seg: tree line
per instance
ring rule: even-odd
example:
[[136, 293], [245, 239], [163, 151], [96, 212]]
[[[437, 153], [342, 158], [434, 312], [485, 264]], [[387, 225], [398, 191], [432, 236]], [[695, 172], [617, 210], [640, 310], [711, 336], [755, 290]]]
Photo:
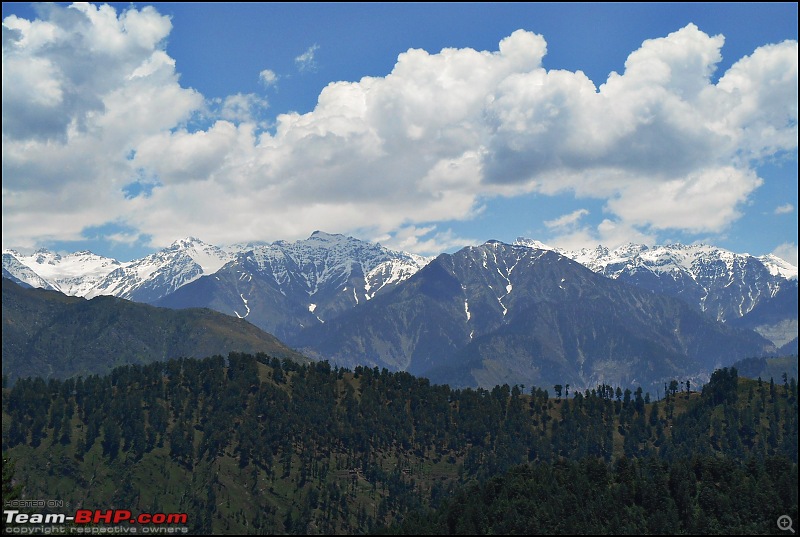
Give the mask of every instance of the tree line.
[[[615, 517], [597, 520], [598, 530], [619, 531], [753, 529], [740, 520], [725, 515], [742, 496], [706, 479], [715, 460], [742, 474], [730, 475], [731, 482], [749, 483], [767, 499], [775, 487], [791, 508], [797, 504], [797, 386], [793, 378], [780, 383], [740, 379], [735, 368], [716, 371], [702, 391], [651, 402], [649, 394], [603, 385], [552, 397], [543, 388], [502, 385], [491, 389], [451, 389], [405, 373], [365, 367], [346, 370], [323, 362], [301, 364], [264, 355], [232, 354], [201, 359], [183, 359], [117, 368], [109, 375], [62, 380], [22, 379], [3, 390], [3, 452], [15, 461], [15, 477], [27, 497], [57, 496], [89, 508], [109, 505], [145, 512], [188, 512], [194, 533], [361, 533], [401, 528], [410, 531], [501, 531], [506, 526], [444, 522], [436, 517], [482, 498], [486, 487], [511, 487], [541, 501], [541, 493], [528, 485], [542, 480], [542, 490], [556, 489], [548, 512], [522, 510], [537, 519], [553, 519], [566, 493], [580, 499], [573, 483], [589, 480], [598, 488], [597, 509], [619, 507]], [[591, 531], [591, 518], [552, 526], [532, 526], [543, 532]], [[673, 503], [663, 521], [647, 509], [657, 496], [667, 501], [667, 491]], [[480, 506], [480, 513], [507, 512], [510, 503]], [[683, 476], [694, 484], [668, 488], [674, 476]], [[796, 477], [788, 492], [776, 472]], [[748, 514], [761, 525], [769, 511]], [[467, 515], [453, 511], [452, 520], [464, 521]], [[630, 515], [630, 526], [617, 526]], [[689, 498], [674, 496], [683, 489]]]

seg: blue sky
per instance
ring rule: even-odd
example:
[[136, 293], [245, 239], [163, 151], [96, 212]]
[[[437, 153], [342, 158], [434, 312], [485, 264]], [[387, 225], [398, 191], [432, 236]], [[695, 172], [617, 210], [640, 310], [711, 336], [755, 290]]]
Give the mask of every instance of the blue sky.
[[567, 248], [634, 243], [703, 242], [757, 255], [774, 252], [797, 264], [797, 3], [664, 4], [416, 3], [366, 4], [118, 4], [77, 7], [3, 3], [3, 248], [87, 249], [122, 260], [137, 258], [190, 234], [213, 244], [305, 238], [316, 229], [347, 234], [427, 255], [493, 239], [509, 242], [522, 235]]

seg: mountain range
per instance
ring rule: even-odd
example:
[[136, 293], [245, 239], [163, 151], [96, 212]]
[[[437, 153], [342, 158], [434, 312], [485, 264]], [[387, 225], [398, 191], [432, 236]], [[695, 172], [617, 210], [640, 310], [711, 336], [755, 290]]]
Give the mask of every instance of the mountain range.
[[[774, 255], [756, 257], [745, 254], [738, 254], [708, 245], [685, 245], [677, 244], [652, 247], [630, 244], [611, 251], [603, 247], [570, 251], [552, 248], [536, 241], [520, 238], [514, 243], [556, 251], [607, 277], [630, 283], [658, 293], [676, 297], [722, 322], [733, 321], [738, 326], [754, 329], [779, 346], [787, 344], [797, 337], [797, 268]], [[765, 317], [765, 311], [771, 311], [769, 318]]]
[[452, 254], [442, 254], [396, 289], [327, 323], [307, 329], [288, 341], [310, 357], [327, 358], [350, 367], [360, 364], [404, 370], [455, 386], [492, 386], [505, 383], [544, 386], [563, 383], [586, 387], [605, 383], [615, 385], [650, 385], [670, 378], [707, 375], [731, 359], [761, 355], [775, 349], [768, 341], [751, 331], [734, 329], [702, 314], [680, 300], [602, 276], [556, 252], [491, 241], [481, 246], [466, 248]]
[[186, 238], [175, 242], [167, 248], [140, 259], [129, 262], [122, 262], [85, 251], [62, 255], [42, 249], [28, 255], [12, 250], [4, 250], [3, 255], [3, 276], [35, 287], [59, 291], [67, 295], [89, 298], [104, 295], [113, 296], [139, 302], [150, 303], [207, 273], [213, 273], [234, 258], [236, 250], [226, 251], [193, 238]]
[[293, 242], [279, 241], [271, 244], [253, 245], [212, 275], [207, 275], [156, 301], [157, 305], [171, 308], [206, 307], [241, 317], [282, 339], [289, 340], [305, 328], [323, 323], [385, 292], [414, 274], [430, 260], [420, 256], [390, 250], [379, 245], [339, 235], [316, 232], [306, 240]]
[[390, 250], [381, 245], [317, 231], [304, 241], [242, 244], [220, 249], [189, 237], [145, 258], [126, 263], [84, 252], [64, 256], [41, 250], [29, 256], [12, 250], [3, 251], [3, 275], [19, 283], [88, 298], [108, 295], [175, 309], [205, 307], [246, 320], [313, 357], [346, 365], [365, 364], [405, 370], [457, 385], [492, 385], [498, 382], [566, 382], [589, 387], [597, 382], [643, 383], [669, 376], [707, 375], [715, 365], [727, 365], [738, 359], [797, 348], [797, 268], [774, 256], [755, 257], [705, 245], [627, 246], [611, 251], [606, 248], [565, 252], [530, 239], [519, 239], [512, 245], [492, 241], [432, 259]]

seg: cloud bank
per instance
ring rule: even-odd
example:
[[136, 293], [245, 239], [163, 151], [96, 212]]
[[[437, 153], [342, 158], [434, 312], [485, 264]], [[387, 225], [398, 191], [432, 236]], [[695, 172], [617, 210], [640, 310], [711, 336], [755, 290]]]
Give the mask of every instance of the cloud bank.
[[[706, 34], [691, 24], [666, 36], [649, 40], [628, 56], [623, 73], [613, 73], [598, 87], [580, 71], [546, 70], [541, 65], [548, 48], [544, 37], [521, 29], [501, 41], [496, 52], [449, 48], [433, 53], [413, 48], [403, 53], [387, 76], [329, 83], [311, 112], [279, 114], [270, 129], [257, 119], [268, 103], [252, 95], [236, 94], [215, 103], [179, 83], [178, 67], [164, 49], [172, 22], [152, 7], [117, 12], [109, 6], [76, 5], [68, 7], [50, 6], [41, 20], [28, 21], [10, 15], [3, 22], [3, 246], [30, 246], [45, 240], [76, 240], [88, 228], [115, 223], [152, 238], [153, 246], [167, 245], [177, 237], [195, 235], [213, 243], [300, 238], [317, 229], [368, 234], [430, 252], [459, 241], [445, 230], [431, 239], [438, 222], [474, 218], [487, 198], [535, 192], [545, 196], [569, 192], [580, 198], [602, 199], [608, 217], [597, 229], [575, 228], [585, 212], [578, 211], [545, 224], [575, 241], [606, 237], [651, 238], [660, 230], [717, 233], [741, 216], [741, 207], [763, 182], [754, 169], [757, 162], [797, 148], [797, 41], [765, 45], [740, 60], [713, 82], [725, 38]], [[311, 68], [315, 47], [297, 58], [298, 67]], [[266, 70], [256, 74], [266, 86], [275, 83], [279, 74]]]

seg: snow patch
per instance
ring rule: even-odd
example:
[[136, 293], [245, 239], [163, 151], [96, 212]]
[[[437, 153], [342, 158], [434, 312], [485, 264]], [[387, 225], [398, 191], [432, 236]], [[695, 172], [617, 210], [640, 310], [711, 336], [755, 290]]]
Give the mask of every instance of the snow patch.
[[244, 294], [240, 294], [240, 296], [243, 301], [244, 305], [246, 309], [246, 312], [244, 316], [240, 315], [235, 309], [234, 312], [238, 318], [242, 319], [247, 317], [250, 313], [250, 309], [248, 305], [248, 300], [242, 295]]

